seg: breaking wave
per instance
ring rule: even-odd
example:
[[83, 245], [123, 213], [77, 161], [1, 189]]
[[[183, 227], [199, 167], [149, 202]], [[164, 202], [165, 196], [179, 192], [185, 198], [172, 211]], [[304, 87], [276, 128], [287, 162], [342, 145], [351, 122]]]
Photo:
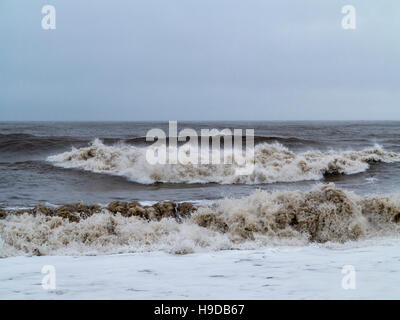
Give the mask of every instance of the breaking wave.
[[306, 245], [310, 243], [338, 243], [384, 236], [398, 236], [400, 229], [400, 195], [374, 195], [362, 197], [336, 187], [334, 184], [321, 184], [308, 191], [277, 191], [273, 192], [257, 191], [252, 195], [238, 199], [224, 199], [211, 204], [196, 206], [188, 203], [178, 204], [171, 202], [158, 203], [152, 206], [143, 206], [136, 202], [128, 203], [114, 202], [105, 207], [80, 204], [49, 208], [41, 206], [28, 210], [12, 211], [0, 210], [0, 256], [4, 257], [24, 254], [33, 255], [79, 255], [104, 254], [161, 250], [180, 254], [211, 250], [248, 249], [279, 244], [292, 245]]
[[256, 145], [254, 149], [254, 171], [248, 175], [238, 175], [237, 171], [241, 167], [235, 164], [233, 152], [231, 156], [234, 164], [207, 165], [181, 164], [152, 165], [146, 159], [146, 148], [123, 144], [106, 145], [97, 138], [88, 147], [74, 148], [70, 151], [50, 156], [46, 159], [57, 166], [87, 170], [94, 172], [122, 176], [139, 183], [149, 184], [157, 182], [168, 183], [209, 183], [232, 184], [236, 183], [249, 184], [258, 184], [280, 182], [292, 182], [310, 180], [320, 180], [326, 175], [344, 174], [348, 175], [367, 171], [371, 162], [400, 162], [400, 154], [386, 151], [379, 145], [359, 151], [309, 151], [301, 153], [295, 153], [278, 143], [272, 144], [264, 143]]

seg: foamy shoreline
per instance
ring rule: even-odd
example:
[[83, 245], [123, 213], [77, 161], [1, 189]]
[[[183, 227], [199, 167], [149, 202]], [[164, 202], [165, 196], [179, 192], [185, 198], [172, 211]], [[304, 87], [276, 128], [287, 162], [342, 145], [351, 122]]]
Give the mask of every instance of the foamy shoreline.
[[[316, 246], [260, 248], [256, 250], [212, 252], [183, 255], [173, 255], [162, 252], [155, 252], [100, 256], [56, 256], [34, 257], [14, 257], [0, 260], [1, 275], [0, 299], [166, 299], [230, 299], [395, 299], [399, 297], [400, 279], [398, 272], [400, 265], [400, 256], [398, 252], [399, 240], [387, 239], [368, 243], [333, 248]], [[43, 265], [53, 265], [56, 271], [56, 290], [43, 290], [41, 283], [44, 276], [41, 272]], [[345, 265], [353, 265], [356, 273], [356, 289], [345, 290], [342, 286], [343, 277], [342, 270]]]

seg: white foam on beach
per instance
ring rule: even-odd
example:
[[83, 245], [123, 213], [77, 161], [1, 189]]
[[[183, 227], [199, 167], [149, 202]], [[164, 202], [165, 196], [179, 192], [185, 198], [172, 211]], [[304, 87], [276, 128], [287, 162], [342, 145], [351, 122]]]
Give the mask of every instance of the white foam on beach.
[[[162, 252], [156, 252], [101, 256], [65, 256], [19, 257], [0, 259], [0, 299], [166, 299], [266, 299], [398, 299], [400, 292], [400, 279], [398, 272], [400, 266], [399, 241], [388, 239], [354, 245], [342, 245], [332, 248], [322, 246], [260, 248], [256, 250], [214, 252], [185, 255], [173, 255]], [[44, 290], [41, 285], [44, 275], [40, 272], [45, 265], [55, 266], [56, 276], [56, 290]], [[342, 283], [344, 275], [341, 271], [345, 265], [353, 265], [355, 272], [355, 289], [343, 290]]]

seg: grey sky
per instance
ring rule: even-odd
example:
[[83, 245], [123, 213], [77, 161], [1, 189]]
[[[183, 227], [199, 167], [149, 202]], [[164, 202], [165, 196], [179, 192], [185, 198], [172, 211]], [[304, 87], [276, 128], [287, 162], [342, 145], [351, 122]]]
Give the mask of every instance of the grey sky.
[[[135, 1], [107, 0], [0, 0], [0, 120], [236, 120], [395, 119], [400, 120], [400, 1], [355, 0], [351, 1], [291, 0], [142, 0]], [[46, 4], [54, 5], [57, 11], [57, 30], [44, 31], [41, 27], [41, 7]], [[357, 11], [357, 30], [345, 30], [341, 29], [342, 5], [353, 4]]]

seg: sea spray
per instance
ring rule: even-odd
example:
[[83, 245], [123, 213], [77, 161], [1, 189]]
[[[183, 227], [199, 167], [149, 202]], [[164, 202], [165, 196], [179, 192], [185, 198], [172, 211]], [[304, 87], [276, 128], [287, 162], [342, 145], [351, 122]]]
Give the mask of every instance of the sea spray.
[[321, 184], [308, 191], [257, 191], [249, 196], [238, 199], [224, 199], [208, 205], [179, 204], [172, 202], [157, 203], [152, 206], [143, 206], [136, 202], [114, 202], [105, 207], [80, 204], [50, 208], [41, 206], [28, 210], [3, 210], [0, 222], [0, 256], [4, 257], [24, 254], [33, 255], [90, 255], [161, 250], [173, 253], [185, 253], [233, 249], [247, 249], [273, 245], [304, 245], [312, 243], [341, 243], [363, 239], [386, 236], [398, 236], [400, 229], [400, 195], [374, 195], [363, 197], [336, 187], [334, 184]]
[[379, 145], [359, 151], [309, 151], [302, 153], [295, 153], [278, 143], [273, 144], [263, 143], [255, 146], [254, 155], [254, 169], [250, 175], [237, 175], [239, 168], [233, 160], [231, 164], [212, 164], [204, 165], [184, 164], [150, 164], [146, 159], [146, 148], [128, 145], [121, 143], [112, 146], [106, 145], [101, 140], [97, 139], [92, 142], [90, 146], [76, 149], [51, 156], [46, 159], [56, 166], [86, 170], [92, 172], [122, 176], [132, 181], [145, 184], [151, 184], [156, 182], [171, 183], [183, 183], [258, 184], [280, 182], [293, 182], [311, 180], [320, 180], [326, 175], [344, 174], [349, 175], [367, 171], [371, 163], [380, 162], [400, 162], [400, 154], [383, 150]]

